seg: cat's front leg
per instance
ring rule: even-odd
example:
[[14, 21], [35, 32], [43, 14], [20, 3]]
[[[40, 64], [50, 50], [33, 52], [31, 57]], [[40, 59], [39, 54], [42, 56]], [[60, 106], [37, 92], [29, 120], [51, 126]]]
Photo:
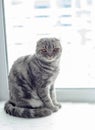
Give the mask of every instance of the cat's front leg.
[[56, 93], [55, 90], [54, 85], [51, 85], [50, 88], [50, 94], [53, 104], [58, 107], [61, 108], [61, 104], [57, 101], [56, 97]]
[[49, 89], [50, 88], [47, 87], [43, 88], [38, 88], [38, 90], [37, 91], [40, 98], [43, 102], [46, 107], [50, 109], [54, 112], [58, 111], [58, 107], [54, 105], [52, 101], [50, 96]]

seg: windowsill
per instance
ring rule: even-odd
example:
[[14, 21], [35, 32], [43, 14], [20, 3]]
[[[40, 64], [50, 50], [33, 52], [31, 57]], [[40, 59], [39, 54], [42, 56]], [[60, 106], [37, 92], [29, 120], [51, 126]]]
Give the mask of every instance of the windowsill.
[[2, 101], [0, 104], [0, 129], [3, 130], [73, 130], [85, 130], [83, 129], [90, 130], [95, 130], [95, 105], [91, 104], [85, 104], [81, 103], [77, 104], [67, 103], [62, 103], [62, 109], [55, 113], [50, 116], [44, 118], [34, 119], [26, 119], [13, 117], [6, 114], [3, 109], [4, 105], [4, 104]]

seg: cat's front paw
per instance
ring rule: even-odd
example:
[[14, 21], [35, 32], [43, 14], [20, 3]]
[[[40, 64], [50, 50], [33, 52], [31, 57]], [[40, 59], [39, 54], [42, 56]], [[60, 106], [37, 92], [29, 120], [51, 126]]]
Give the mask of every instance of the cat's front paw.
[[58, 103], [53, 104], [59, 108], [61, 108], [63, 106], [59, 103]]
[[53, 112], [57, 112], [59, 108], [56, 106], [54, 106], [50, 108]]

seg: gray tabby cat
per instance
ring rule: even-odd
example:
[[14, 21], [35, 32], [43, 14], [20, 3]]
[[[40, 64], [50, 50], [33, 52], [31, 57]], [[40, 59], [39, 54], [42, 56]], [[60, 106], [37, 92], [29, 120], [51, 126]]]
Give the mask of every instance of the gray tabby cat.
[[36, 53], [32, 56], [30, 55], [19, 58], [13, 65], [9, 74], [9, 86], [10, 98], [8, 102], [6, 103], [4, 108], [6, 112], [7, 113], [14, 116], [18, 117], [31, 118], [38, 117], [42, 117], [50, 115], [52, 113], [57, 111], [61, 106], [58, 102], [57, 103], [56, 96], [54, 90], [54, 83], [59, 71], [59, 63], [62, 50], [62, 48], [59, 40], [55, 38], [41, 38], [37, 43], [36, 49]]

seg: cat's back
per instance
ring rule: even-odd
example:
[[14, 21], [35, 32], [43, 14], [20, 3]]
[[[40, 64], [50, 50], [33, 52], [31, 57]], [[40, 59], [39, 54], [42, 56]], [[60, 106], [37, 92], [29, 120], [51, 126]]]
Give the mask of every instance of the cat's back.
[[12, 66], [9, 74], [9, 78], [13, 76], [13, 74], [17, 74], [21, 73], [26, 74], [26, 72], [28, 68], [28, 63], [30, 62], [30, 58], [32, 58], [32, 56], [28, 55], [27, 56], [23, 56], [19, 58], [14, 62]]

